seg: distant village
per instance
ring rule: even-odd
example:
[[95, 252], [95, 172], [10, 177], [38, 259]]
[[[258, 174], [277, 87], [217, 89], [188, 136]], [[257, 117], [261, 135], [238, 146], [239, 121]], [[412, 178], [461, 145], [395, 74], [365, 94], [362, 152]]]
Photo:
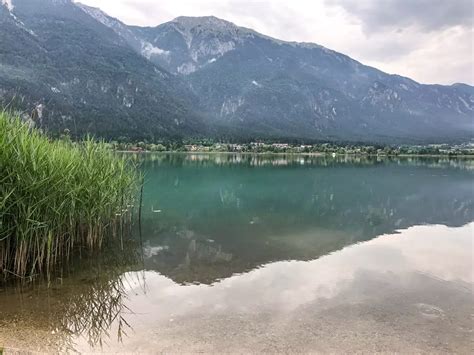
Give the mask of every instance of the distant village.
[[310, 144], [272, 143], [258, 142], [254, 142], [242, 144], [234, 143], [217, 143], [207, 141], [201, 142], [183, 143], [179, 142], [159, 143], [155, 144], [142, 142], [134, 143], [127, 143], [109, 142], [111, 148], [118, 151], [149, 152], [213, 152], [246, 153], [264, 153], [309, 154], [334, 155], [376, 155], [380, 156], [389, 155], [440, 155], [467, 156], [474, 155], [474, 142], [455, 145], [442, 144], [420, 145], [387, 146], [373, 145], [343, 145], [332, 143]]

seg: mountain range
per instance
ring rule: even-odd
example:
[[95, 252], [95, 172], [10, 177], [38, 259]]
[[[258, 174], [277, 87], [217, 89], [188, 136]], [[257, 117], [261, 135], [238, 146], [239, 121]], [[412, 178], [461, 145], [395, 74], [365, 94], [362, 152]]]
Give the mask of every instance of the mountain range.
[[474, 87], [464, 84], [444, 85], [425, 85], [398, 75], [391, 75], [363, 64], [345, 55], [316, 44], [280, 41], [215, 17], [180, 17], [155, 27], [129, 26], [98, 9], [67, 0], [0, 0], [0, 104], [32, 114], [37, 125], [55, 134], [68, 130], [77, 137], [89, 133], [107, 138], [140, 139], [154, 140], [203, 137], [231, 140], [270, 139], [274, 140], [343, 141], [398, 143], [467, 141], [474, 139]]

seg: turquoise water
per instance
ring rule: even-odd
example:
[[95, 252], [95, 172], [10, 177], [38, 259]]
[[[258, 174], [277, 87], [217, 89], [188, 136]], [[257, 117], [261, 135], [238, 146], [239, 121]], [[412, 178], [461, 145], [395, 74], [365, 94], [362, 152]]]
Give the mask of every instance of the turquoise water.
[[35, 351], [182, 352], [372, 352], [469, 353], [472, 348], [474, 307], [473, 294], [474, 160], [329, 158], [309, 156], [267, 156], [224, 154], [143, 154], [133, 156], [145, 174], [141, 228], [135, 228], [136, 240], [127, 242], [123, 251], [111, 244], [102, 256], [81, 261], [62, 277], [34, 287], [0, 289], [0, 347]]
[[[143, 166], [146, 176], [143, 205], [143, 236], [146, 241], [146, 266], [166, 274], [178, 282], [208, 282], [252, 269], [266, 263], [284, 260], [310, 260], [348, 245], [368, 240], [380, 235], [417, 225], [432, 224], [444, 224], [448, 226], [461, 226], [474, 220], [473, 166], [471, 162], [428, 160], [329, 159], [305, 156], [280, 156], [181, 154], [146, 156]], [[176, 268], [184, 262], [188, 263], [188, 269]], [[162, 252], [150, 255], [163, 248]]]

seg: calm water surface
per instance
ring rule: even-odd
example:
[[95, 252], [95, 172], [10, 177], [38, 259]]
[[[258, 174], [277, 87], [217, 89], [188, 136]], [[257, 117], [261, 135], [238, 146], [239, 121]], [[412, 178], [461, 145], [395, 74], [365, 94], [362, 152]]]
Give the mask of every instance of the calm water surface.
[[327, 158], [304, 156], [263, 156], [223, 154], [150, 154], [136, 157], [146, 174], [141, 234], [122, 251], [112, 244], [101, 258], [81, 261], [61, 277], [51, 281], [50, 287], [41, 283], [31, 287], [9, 286], [0, 289], [0, 344], [7, 348], [46, 351], [54, 349], [90, 352], [306, 352], [445, 352], [472, 353], [474, 341], [473, 257], [474, 209], [474, 160], [410, 159], [391, 160]]

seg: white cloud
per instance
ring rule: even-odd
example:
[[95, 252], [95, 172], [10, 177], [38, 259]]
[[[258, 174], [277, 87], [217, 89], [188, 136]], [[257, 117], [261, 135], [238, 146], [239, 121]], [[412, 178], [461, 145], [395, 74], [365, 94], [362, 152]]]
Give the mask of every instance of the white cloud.
[[366, 64], [372, 65], [382, 70], [407, 76], [424, 83], [435, 83], [450, 84], [456, 82], [463, 82], [474, 84], [473, 61], [473, 43], [472, 12], [466, 11], [466, 3], [472, 0], [429, 1], [425, 0], [291, 0], [93, 0], [79, 0], [85, 4], [98, 7], [128, 24], [147, 26], [155, 26], [179, 16], [198, 16], [213, 15], [233, 22], [240, 26], [249, 27], [264, 34], [285, 40], [317, 43], [348, 55]]

